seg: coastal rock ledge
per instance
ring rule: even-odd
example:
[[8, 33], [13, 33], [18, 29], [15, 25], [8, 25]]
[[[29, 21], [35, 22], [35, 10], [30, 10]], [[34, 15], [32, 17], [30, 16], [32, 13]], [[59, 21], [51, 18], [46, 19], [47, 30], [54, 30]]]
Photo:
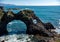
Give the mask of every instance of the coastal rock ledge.
[[[20, 20], [24, 22], [26, 24], [27, 28], [26, 33], [30, 35], [35, 35], [36, 38], [39, 34], [39, 36], [38, 39], [40, 36], [47, 37], [54, 37], [54, 33], [53, 33], [49, 30], [55, 29], [53, 25], [50, 23], [44, 23], [35, 15], [34, 11], [30, 10], [22, 10], [16, 14], [11, 11], [9, 11], [5, 12], [3, 8], [4, 7], [0, 7], [0, 36], [8, 34], [7, 28], [7, 24], [12, 21], [15, 20]], [[37, 36], [36, 37], [36, 35], [37, 35]]]

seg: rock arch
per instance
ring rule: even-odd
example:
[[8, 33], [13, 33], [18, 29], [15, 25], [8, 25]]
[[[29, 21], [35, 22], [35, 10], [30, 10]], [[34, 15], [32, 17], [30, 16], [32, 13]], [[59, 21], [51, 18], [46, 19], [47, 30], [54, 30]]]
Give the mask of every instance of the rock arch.
[[[51, 37], [54, 36], [53, 34], [46, 29], [46, 27], [49, 28], [49, 26], [47, 27], [47, 25], [45, 25], [45, 23], [44, 23], [35, 14], [34, 11], [31, 10], [23, 10], [19, 12], [17, 14], [15, 14], [12, 11], [5, 12], [4, 11], [2, 13], [4, 13], [0, 21], [0, 23], [1, 25], [0, 25], [0, 35], [3, 35], [3, 34], [8, 34], [8, 31], [6, 30], [6, 27], [9, 22], [13, 20], [20, 20], [23, 21], [26, 25], [27, 26], [27, 30], [26, 31], [27, 34], [33, 34], [33, 35], [36, 35], [36, 34], [42, 35], [42, 36], [49, 36]], [[51, 26], [52, 24], [50, 24], [50, 26], [52, 29], [56, 29], [53, 26]], [[34, 20], [37, 20], [34, 22]], [[35, 22], [37, 22], [35, 23]], [[52, 27], [53, 27], [53, 28]]]

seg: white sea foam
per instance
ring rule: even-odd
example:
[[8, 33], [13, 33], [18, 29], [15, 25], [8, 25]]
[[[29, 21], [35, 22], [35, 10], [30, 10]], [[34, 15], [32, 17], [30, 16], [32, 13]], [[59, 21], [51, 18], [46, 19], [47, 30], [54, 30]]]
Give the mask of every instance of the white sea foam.
[[55, 31], [59, 34], [60, 34], [60, 29], [58, 28], [57, 27]]
[[34, 19], [33, 22], [35, 25], [37, 22], [37, 20]]
[[27, 42], [27, 41], [31, 42], [31, 38], [29, 38], [30, 36], [33, 37], [33, 35], [22, 34], [16, 35], [18, 34], [12, 34], [14, 35], [9, 35], [0, 37], [0, 42], [4, 40], [6, 42]]

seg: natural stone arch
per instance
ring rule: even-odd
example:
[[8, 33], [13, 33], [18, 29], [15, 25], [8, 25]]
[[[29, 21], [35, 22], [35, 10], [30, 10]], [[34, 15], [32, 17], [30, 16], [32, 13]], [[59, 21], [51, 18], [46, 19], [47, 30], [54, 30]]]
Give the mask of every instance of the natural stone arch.
[[[54, 29], [56, 28], [53, 28], [52, 27], [51, 25], [53, 25], [49, 23], [50, 25], [51, 26], [48, 25], [48, 27], [34, 14], [34, 11], [30, 10], [23, 10], [21, 11], [16, 14], [15, 14], [11, 11], [5, 12], [3, 12], [4, 14], [2, 18], [1, 19], [1, 23], [0, 21], [1, 24], [0, 29], [1, 27], [0, 31], [3, 31], [1, 32], [0, 33], [1, 35], [6, 34], [8, 34], [8, 31], [6, 29], [6, 25], [13, 20], [20, 20], [22, 21], [26, 24], [27, 28], [26, 34], [27, 32], [27, 34], [31, 34], [35, 35], [38, 34], [44, 36], [51, 36], [49, 37], [55, 36], [53, 34], [46, 29], [46, 27], [48, 28], [51, 27], [53, 30]], [[35, 19], [37, 23], [32, 22], [34, 21]], [[7, 13], [9, 12], [10, 14]], [[2, 26], [3, 26], [3, 27], [2, 28]]]

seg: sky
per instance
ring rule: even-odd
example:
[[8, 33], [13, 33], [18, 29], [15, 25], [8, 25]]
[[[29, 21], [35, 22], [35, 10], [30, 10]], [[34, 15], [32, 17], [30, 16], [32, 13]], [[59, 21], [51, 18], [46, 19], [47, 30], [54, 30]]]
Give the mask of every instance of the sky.
[[0, 3], [10, 4], [19, 5], [29, 5], [40, 6], [40, 5], [43, 6], [48, 5], [46, 6], [51, 5], [60, 5], [60, 0], [0, 0]]

